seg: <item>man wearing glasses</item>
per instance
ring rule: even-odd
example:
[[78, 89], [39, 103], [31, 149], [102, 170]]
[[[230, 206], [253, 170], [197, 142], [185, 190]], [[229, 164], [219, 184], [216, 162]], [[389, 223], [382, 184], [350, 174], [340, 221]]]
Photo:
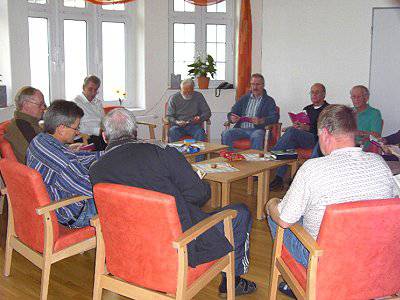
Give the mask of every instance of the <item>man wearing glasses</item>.
[[226, 130], [222, 133], [222, 144], [227, 145], [232, 149], [234, 140], [249, 138], [251, 142], [251, 148], [261, 150], [264, 148], [265, 126], [271, 124], [276, 123], [279, 119], [279, 115], [277, 111], [275, 102], [273, 98], [269, 96], [264, 88], [265, 84], [264, 77], [260, 74], [256, 73], [251, 76], [250, 84], [251, 86], [251, 91], [239, 99], [232, 108], [227, 117], [229, 122], [235, 124], [233, 128]]
[[[28, 148], [26, 158], [27, 165], [40, 173], [46, 186], [47, 190], [52, 201], [57, 201], [79, 195], [92, 197], [92, 187], [89, 178], [89, 168], [93, 162], [97, 161], [102, 152], [79, 152], [72, 151], [68, 145], [74, 142], [74, 138], [79, 134], [79, 129], [80, 121], [84, 114], [83, 110], [73, 102], [62, 100], [57, 100], [52, 103], [44, 114], [44, 125], [43, 132], [38, 134], [32, 141]], [[72, 228], [79, 228], [89, 225], [90, 218], [97, 214], [93, 199], [82, 201], [56, 210], [56, 214], [59, 222], [65, 226]]]
[[[309, 105], [303, 108], [307, 115], [310, 121], [310, 124], [305, 124], [298, 122], [294, 123], [293, 126], [289, 127], [278, 141], [272, 150], [284, 150], [300, 148], [309, 149], [313, 149], [318, 140], [317, 129], [317, 123], [319, 115], [325, 107], [329, 105], [325, 100], [326, 90], [324, 85], [320, 83], [316, 83], [311, 86], [310, 95], [312, 104]], [[270, 183], [270, 188], [283, 187], [283, 179], [288, 167], [286, 166], [282, 166], [277, 169], [276, 176], [274, 180]]]
[[26, 152], [30, 142], [37, 134], [41, 132], [41, 128], [39, 125], [39, 121], [42, 117], [43, 113], [46, 108], [46, 105], [44, 101], [44, 97], [40, 90], [30, 86], [25, 86], [18, 91], [15, 97], [15, 101], [16, 109], [14, 113], [14, 117], [11, 122], [6, 131], [5, 138], [11, 145], [17, 160], [21, 163], [25, 163]]

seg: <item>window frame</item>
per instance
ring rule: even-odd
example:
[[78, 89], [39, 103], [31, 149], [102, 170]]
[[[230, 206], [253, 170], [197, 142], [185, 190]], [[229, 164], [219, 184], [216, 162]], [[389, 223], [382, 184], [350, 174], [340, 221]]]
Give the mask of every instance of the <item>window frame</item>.
[[[207, 44], [206, 35], [206, 24], [219, 25], [226, 25], [226, 43], [225, 56], [226, 60], [225, 73], [225, 80], [216, 80], [211, 78], [209, 87], [212, 88], [216, 87], [221, 83], [225, 81], [233, 83], [235, 78], [234, 70], [234, 49], [235, 45], [234, 40], [234, 0], [226, 0], [226, 13], [212, 12], [207, 12], [207, 6], [195, 6], [195, 12], [178, 12], [174, 11], [174, 0], [169, 0], [169, 40], [168, 51], [169, 62], [168, 66], [169, 74], [174, 73], [174, 23], [195, 24], [195, 57], [199, 54], [206, 54], [206, 48]], [[181, 74], [183, 79], [189, 76]]]
[[[135, 71], [136, 66], [135, 53], [135, 44], [136, 32], [134, 27], [134, 23], [136, 15], [134, 3], [125, 3], [125, 10], [104, 10], [101, 5], [96, 5], [86, 2], [85, 8], [71, 7], [66, 7], [63, 0], [47, 0], [47, 4], [42, 4], [30, 3], [26, 0], [28, 11], [28, 17], [48, 18], [49, 54], [49, 87], [50, 91], [49, 100], [65, 98], [65, 72], [64, 49], [64, 20], [86, 21], [87, 31], [87, 73], [96, 75], [103, 79], [102, 45], [102, 34], [101, 30], [102, 26], [102, 22], [116, 22], [125, 24], [125, 85], [126, 91], [129, 96], [125, 105], [129, 106], [138, 107], [139, 102], [135, 99], [134, 84], [136, 82]], [[111, 105], [119, 104], [116, 94], [114, 99], [108, 100], [103, 98], [103, 85], [100, 86], [98, 97], [106, 103]]]

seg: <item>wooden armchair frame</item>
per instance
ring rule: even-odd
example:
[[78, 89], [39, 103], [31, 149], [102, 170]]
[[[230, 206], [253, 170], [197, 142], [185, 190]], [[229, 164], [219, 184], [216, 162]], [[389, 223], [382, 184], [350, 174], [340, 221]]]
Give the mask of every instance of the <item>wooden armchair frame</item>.
[[106, 289], [127, 297], [138, 299], [190, 299], [195, 295], [216, 276], [222, 271], [226, 272], [227, 280], [227, 299], [231, 300], [235, 299], [234, 282], [234, 251], [229, 253], [214, 264], [193, 283], [189, 287], [187, 286], [188, 264], [187, 244], [213, 226], [222, 221], [224, 222], [224, 228], [225, 236], [233, 246], [234, 242], [233, 237], [232, 219], [236, 217], [237, 212], [230, 209], [215, 214], [200, 222], [182, 234], [177, 241], [172, 242], [172, 247], [178, 250], [178, 271], [177, 290], [176, 295], [165, 294], [128, 283], [118, 278], [108, 275], [106, 267], [105, 247], [99, 217], [91, 219], [91, 223], [96, 229], [97, 244], [93, 300], [99, 300], [102, 296], [102, 289]]
[[[42, 270], [40, 299], [43, 300], [47, 299], [48, 290], [51, 265], [56, 262], [68, 257], [78, 254], [96, 247], [96, 239], [94, 236], [90, 238], [70, 246], [57, 252], [53, 252], [54, 241], [52, 220], [50, 214], [52, 211], [70, 204], [89, 199], [91, 197], [83, 196], [78, 196], [52, 203], [48, 205], [37, 208], [36, 213], [43, 216], [44, 228], [44, 246], [42, 254], [32, 249], [21, 241], [16, 234], [14, 224], [13, 212], [11, 204], [11, 201], [8, 201], [8, 228], [7, 232], [5, 256], [4, 272], [4, 276], [9, 276], [11, 267], [12, 256], [12, 252], [14, 249]], [[8, 196], [6, 189], [3, 189], [2, 192]]]
[[307, 271], [307, 285], [306, 290], [304, 290], [281, 257], [283, 242], [284, 229], [278, 225], [273, 248], [273, 252], [271, 268], [271, 275], [269, 291], [269, 299], [276, 299], [278, 280], [279, 275], [281, 275], [290, 287], [297, 298], [298, 299], [303, 299], [312, 300], [316, 299], [316, 286], [317, 268], [318, 258], [323, 255], [323, 251], [309, 233], [300, 225], [296, 223], [288, 228], [299, 240], [306, 248], [310, 252]]

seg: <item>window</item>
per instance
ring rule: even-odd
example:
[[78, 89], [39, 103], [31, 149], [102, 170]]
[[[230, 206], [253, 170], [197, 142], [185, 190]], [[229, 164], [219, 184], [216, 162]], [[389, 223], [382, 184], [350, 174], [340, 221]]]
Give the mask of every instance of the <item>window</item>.
[[[27, 0], [28, 10], [29, 42], [31, 73], [31, 84], [44, 92], [47, 104], [52, 99], [64, 99], [71, 100], [82, 91], [83, 79], [89, 74], [94, 74], [100, 77], [102, 82], [98, 97], [106, 101], [119, 101], [115, 90], [124, 90], [129, 95], [134, 95], [133, 89], [134, 79], [134, 59], [127, 59], [134, 56], [133, 10], [133, 4], [95, 5], [83, 0]], [[135, 106], [136, 101], [129, 96], [128, 105]]]
[[193, 62], [195, 58], [199, 56], [204, 57], [209, 54], [213, 57], [216, 62], [217, 73], [210, 86], [218, 85], [221, 81], [228, 81], [233, 82], [234, 77], [233, 54], [234, 41], [233, 30], [233, 12], [234, 0], [229, 0], [223, 1], [217, 4], [203, 7], [193, 5], [183, 0], [170, 0], [170, 7], [169, 11], [170, 19], [170, 73], [181, 74], [182, 78], [188, 77], [188, 69], [187, 65]]

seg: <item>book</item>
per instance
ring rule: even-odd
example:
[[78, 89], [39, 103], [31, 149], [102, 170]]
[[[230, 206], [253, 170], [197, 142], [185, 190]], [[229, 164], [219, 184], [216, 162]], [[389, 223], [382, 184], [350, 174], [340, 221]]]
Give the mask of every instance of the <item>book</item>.
[[252, 118], [248, 117], [240, 117], [239, 122], [247, 122], [252, 123]]
[[295, 123], [310, 124], [310, 120], [308, 116], [305, 112], [301, 112], [296, 114], [291, 112], [288, 113], [288, 114], [292, 122]]
[[95, 143], [90, 143], [92, 144], [85, 145], [79, 148], [80, 151], [95, 151], [96, 149], [95, 145], [93, 144]]
[[292, 159], [297, 159], [298, 155], [296, 151], [292, 149], [288, 149], [290, 150], [273, 150], [269, 152], [271, 152], [271, 156], [277, 160]]

